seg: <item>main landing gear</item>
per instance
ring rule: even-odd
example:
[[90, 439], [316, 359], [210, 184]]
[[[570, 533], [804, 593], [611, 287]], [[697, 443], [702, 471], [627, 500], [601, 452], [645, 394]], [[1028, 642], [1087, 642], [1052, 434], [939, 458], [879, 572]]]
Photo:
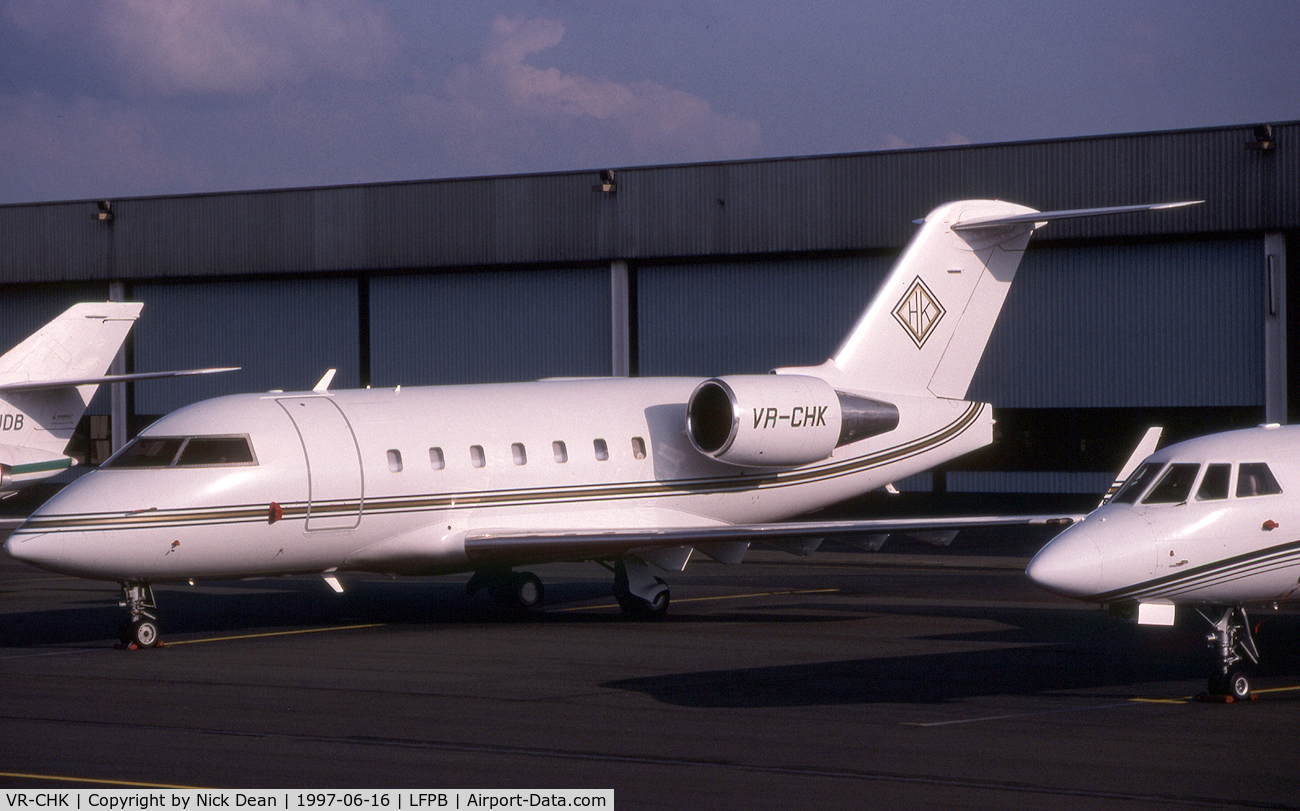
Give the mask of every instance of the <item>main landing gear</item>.
[[1213, 616], [1198, 608], [1198, 612], [1213, 628], [1213, 632], [1207, 635], [1207, 643], [1218, 653], [1219, 665], [1209, 679], [1209, 691], [1210, 695], [1242, 700], [1250, 699], [1252, 687], [1249, 672], [1250, 667], [1258, 664], [1260, 656], [1244, 608], [1237, 606], [1219, 607]]
[[670, 590], [663, 579], [652, 575], [646, 562], [633, 555], [625, 555], [614, 563], [614, 596], [625, 616], [638, 619], [659, 619], [666, 615], [670, 600]]
[[[625, 616], [637, 619], [658, 619], [666, 614], [670, 600], [670, 590], [664, 580], [652, 574], [647, 563], [634, 555], [624, 555], [611, 565], [601, 562], [614, 572], [614, 596]], [[517, 572], [505, 567], [492, 567], [476, 570], [466, 585], [467, 593], [471, 596], [486, 588], [501, 608], [523, 614], [540, 604], [544, 595], [544, 588], [539, 578], [531, 572]]]
[[123, 581], [121, 585], [122, 597], [118, 604], [128, 609], [128, 618], [120, 628], [119, 637], [123, 646], [131, 649], [156, 647], [160, 645], [157, 618], [152, 612], [157, 609], [150, 583], [143, 581]]
[[516, 572], [508, 568], [500, 568], [478, 569], [467, 583], [467, 593], [472, 596], [486, 587], [498, 605], [505, 609], [522, 613], [531, 610], [541, 603], [544, 596], [544, 588], [540, 578], [531, 572]]

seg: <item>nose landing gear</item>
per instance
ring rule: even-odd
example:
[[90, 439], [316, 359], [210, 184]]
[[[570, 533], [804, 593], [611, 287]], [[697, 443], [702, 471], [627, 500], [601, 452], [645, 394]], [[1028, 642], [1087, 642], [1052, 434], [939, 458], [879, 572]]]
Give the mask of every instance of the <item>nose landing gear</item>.
[[123, 581], [121, 585], [122, 597], [118, 604], [128, 609], [128, 618], [120, 628], [119, 637], [123, 646], [129, 649], [148, 648], [160, 646], [157, 618], [152, 612], [157, 609], [150, 583], [143, 581]]
[[1207, 635], [1207, 642], [1211, 648], [1217, 651], [1220, 662], [1217, 670], [1209, 677], [1209, 694], [1236, 700], [1248, 700], [1251, 696], [1250, 667], [1258, 664], [1260, 658], [1245, 609], [1237, 605], [1220, 608], [1218, 615], [1213, 617], [1198, 608], [1198, 612], [1213, 628], [1213, 632]]

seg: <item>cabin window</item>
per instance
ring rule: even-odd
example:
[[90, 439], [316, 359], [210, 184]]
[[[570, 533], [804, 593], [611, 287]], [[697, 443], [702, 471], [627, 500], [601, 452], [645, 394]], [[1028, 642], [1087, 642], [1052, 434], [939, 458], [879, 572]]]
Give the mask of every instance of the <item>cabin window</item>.
[[402, 471], [403, 467], [401, 454], [400, 450], [394, 449], [387, 450], [388, 469], [392, 472], [396, 473]]
[[471, 464], [475, 468], [483, 468], [485, 465], [485, 456], [483, 447], [480, 445], [473, 445], [470, 449]]
[[1240, 465], [1236, 493], [1237, 498], [1271, 495], [1279, 494], [1283, 491], [1266, 463], [1244, 463]]
[[445, 468], [445, 459], [443, 451], [440, 447], [430, 447], [429, 452], [430, 466], [435, 470], [441, 470]]
[[1229, 484], [1231, 465], [1227, 464], [1211, 464], [1206, 467], [1206, 472], [1198, 489], [1195, 497], [1197, 501], [1220, 500], [1227, 499], [1229, 492]]
[[553, 456], [556, 463], [564, 464], [568, 461], [567, 449], [565, 443], [562, 441], [554, 441], [552, 444]]
[[1157, 484], [1143, 501], [1144, 504], [1174, 504], [1186, 502], [1200, 467], [1197, 463], [1176, 463], [1171, 465]]
[[595, 439], [593, 444], [594, 448], [595, 458], [599, 461], [605, 461], [609, 459], [609, 455], [607, 443], [604, 439]]
[[1147, 462], [1140, 466], [1137, 471], [1130, 476], [1111, 500], [1116, 503], [1135, 504], [1138, 498], [1147, 488], [1163, 468], [1163, 463]]
[[638, 460], [642, 460], [646, 458], [646, 447], [644, 439], [640, 437], [633, 437], [631, 441], [633, 454], [634, 458]]
[[117, 454], [104, 464], [102, 468], [127, 468], [200, 467], [247, 465], [255, 465], [256, 461], [248, 436], [231, 436], [161, 437], [141, 436], [131, 441]]
[[527, 464], [527, 456], [525, 447], [523, 443], [513, 443], [511, 447], [512, 455], [512, 460], [515, 465], [520, 466]]

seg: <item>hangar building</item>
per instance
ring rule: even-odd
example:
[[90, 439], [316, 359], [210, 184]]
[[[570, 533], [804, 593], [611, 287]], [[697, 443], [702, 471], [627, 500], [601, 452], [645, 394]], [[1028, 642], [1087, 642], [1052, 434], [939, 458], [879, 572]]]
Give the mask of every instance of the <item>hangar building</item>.
[[923, 493], [1093, 493], [1102, 491], [1146, 424], [1161, 423], [1173, 438], [1263, 422], [1284, 422], [1299, 406], [1295, 314], [1300, 282], [1288, 279], [1287, 257], [1300, 258], [1300, 121], [1057, 140], [776, 159], [313, 188], [0, 206], [0, 348], [11, 346], [76, 300], [142, 300], [146, 306], [129, 342], [124, 372], [239, 364], [243, 371], [219, 376], [134, 383], [115, 398], [101, 392], [78, 438], [91, 464], [107, 453], [110, 421], [118, 443], [159, 415], [199, 399], [233, 392], [309, 389], [328, 367], [339, 369], [334, 388], [478, 382], [611, 374], [712, 376], [818, 363], [832, 352], [914, 230], [913, 222], [947, 200], [982, 197], [1010, 200], [1044, 210], [1205, 199], [1206, 203], [1183, 210], [1051, 223], [1033, 239], [968, 397], [994, 403], [999, 423], [996, 446], [900, 486]]

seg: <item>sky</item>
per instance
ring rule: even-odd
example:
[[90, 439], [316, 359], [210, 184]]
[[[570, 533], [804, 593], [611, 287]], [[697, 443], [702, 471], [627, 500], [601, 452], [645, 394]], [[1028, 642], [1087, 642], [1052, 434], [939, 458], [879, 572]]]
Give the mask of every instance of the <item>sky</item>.
[[1093, 0], [1075, 3], [908, 0], [523, 0], [464, 3], [422, 0], [0, 0], [0, 204], [498, 175], [946, 146], [1300, 120], [1300, 5], [1292, 0]]

